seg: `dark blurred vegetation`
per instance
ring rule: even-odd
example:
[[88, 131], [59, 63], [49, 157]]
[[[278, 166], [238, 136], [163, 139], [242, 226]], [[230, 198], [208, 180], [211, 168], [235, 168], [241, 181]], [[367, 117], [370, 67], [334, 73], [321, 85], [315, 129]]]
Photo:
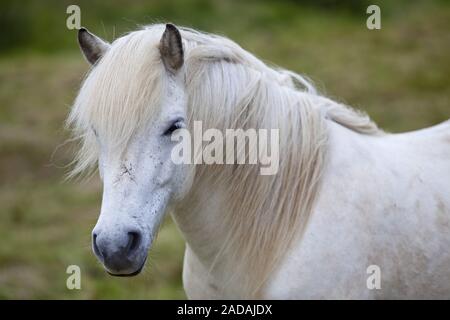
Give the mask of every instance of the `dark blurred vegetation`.
[[[69, 136], [63, 127], [64, 120], [88, 67], [77, 50], [76, 31], [66, 29], [66, 7], [71, 4], [80, 5], [82, 25], [106, 39], [111, 40], [144, 24], [168, 21], [214, 33], [226, 35], [263, 59], [309, 76], [325, 94], [368, 112], [384, 129], [394, 132], [423, 128], [450, 118], [450, 3], [446, 1], [356, 1], [321, 0], [291, 1], [188, 0], [184, 1], [117, 0], [107, 1], [26, 1], [0, 0], [0, 236], [0, 298], [183, 298], [181, 275], [184, 244], [174, 225], [168, 219], [159, 236], [144, 273], [138, 277], [121, 279], [108, 277], [90, 251], [90, 232], [96, 221], [100, 205], [101, 188], [97, 177], [85, 182], [63, 182], [71, 156], [71, 143], [62, 145]], [[82, 269], [82, 290], [66, 290], [66, 266], [77, 263]], [[366, 27], [366, 8], [371, 3], [381, 6], [382, 30], [369, 31]]]

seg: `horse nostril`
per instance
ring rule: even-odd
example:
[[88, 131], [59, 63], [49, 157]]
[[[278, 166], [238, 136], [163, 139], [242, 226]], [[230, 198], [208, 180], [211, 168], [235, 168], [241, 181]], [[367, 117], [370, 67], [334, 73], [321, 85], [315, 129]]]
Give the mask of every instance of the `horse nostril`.
[[93, 237], [92, 240], [94, 252], [97, 256], [102, 257], [104, 256], [102, 254], [98, 247], [97, 242], [97, 233], [93, 233]]
[[126, 250], [127, 254], [131, 254], [138, 248], [140, 243], [141, 237], [140, 233], [138, 232], [132, 231], [134, 232], [128, 232], [128, 242]]

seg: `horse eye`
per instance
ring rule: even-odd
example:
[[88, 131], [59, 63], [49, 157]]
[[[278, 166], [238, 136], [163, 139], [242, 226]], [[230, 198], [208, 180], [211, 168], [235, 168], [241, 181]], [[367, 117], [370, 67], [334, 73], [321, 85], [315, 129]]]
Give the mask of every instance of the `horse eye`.
[[183, 127], [182, 121], [178, 120], [176, 121], [175, 121], [168, 127], [164, 133], [165, 136], [169, 136], [170, 135], [175, 131]]

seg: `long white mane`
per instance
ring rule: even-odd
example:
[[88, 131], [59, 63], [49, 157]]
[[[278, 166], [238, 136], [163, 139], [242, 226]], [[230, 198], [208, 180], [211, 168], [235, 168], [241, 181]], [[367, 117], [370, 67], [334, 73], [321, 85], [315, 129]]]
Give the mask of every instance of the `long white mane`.
[[[231, 209], [225, 218], [225, 225], [218, 227], [217, 232], [225, 237], [224, 245], [217, 254], [216, 263], [231, 263], [240, 281], [248, 288], [246, 297], [255, 297], [270, 273], [286, 252], [293, 239], [300, 235], [307, 221], [317, 193], [327, 149], [327, 121], [331, 120], [359, 133], [373, 135], [382, 133], [366, 115], [319, 95], [313, 85], [303, 77], [293, 72], [267, 65], [229, 39], [184, 28], [180, 28], [185, 50], [185, 65], [184, 69], [189, 102], [189, 123], [201, 119], [204, 128], [232, 129], [237, 128], [278, 128], [280, 132], [280, 161], [278, 175], [260, 177], [257, 166], [196, 166], [193, 189], [183, 202], [183, 208], [191, 208], [181, 223], [189, 223], [189, 215], [195, 215], [196, 206], [202, 206], [195, 189], [203, 184], [224, 186]], [[159, 101], [164, 94], [168, 77], [157, 49], [165, 25], [152, 25], [115, 40], [106, 54], [87, 76], [68, 119], [68, 124], [80, 139], [81, 145], [72, 174], [77, 174], [95, 167], [99, 154], [94, 130], [111, 143], [118, 152], [123, 152], [132, 136], [147, 124], [158, 109]], [[215, 264], [209, 266], [213, 272]]]

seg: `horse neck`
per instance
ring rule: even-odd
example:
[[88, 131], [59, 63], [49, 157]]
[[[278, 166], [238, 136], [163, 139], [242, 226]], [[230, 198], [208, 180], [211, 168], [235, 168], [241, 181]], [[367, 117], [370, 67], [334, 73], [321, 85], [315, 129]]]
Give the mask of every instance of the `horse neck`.
[[224, 217], [229, 208], [226, 202], [228, 195], [225, 187], [211, 181], [195, 179], [194, 186], [184, 200], [176, 204], [173, 211], [173, 217], [189, 246], [205, 266], [212, 266], [214, 260], [222, 245], [225, 238], [224, 227], [225, 221]]
[[[174, 218], [192, 251], [207, 269], [231, 285], [237, 284], [253, 289], [266, 280], [268, 275], [279, 261], [296, 234], [301, 233], [307, 221], [315, 196], [322, 167], [326, 137], [325, 121], [319, 112], [310, 105], [301, 106], [293, 104], [283, 106], [276, 112], [267, 112], [265, 105], [257, 106], [274, 118], [271, 123], [286, 123], [280, 130], [280, 171], [273, 176], [260, 176], [258, 166], [238, 165], [232, 167], [224, 165], [197, 166], [193, 186], [190, 193], [175, 207]], [[299, 128], [302, 123], [306, 128]]]

